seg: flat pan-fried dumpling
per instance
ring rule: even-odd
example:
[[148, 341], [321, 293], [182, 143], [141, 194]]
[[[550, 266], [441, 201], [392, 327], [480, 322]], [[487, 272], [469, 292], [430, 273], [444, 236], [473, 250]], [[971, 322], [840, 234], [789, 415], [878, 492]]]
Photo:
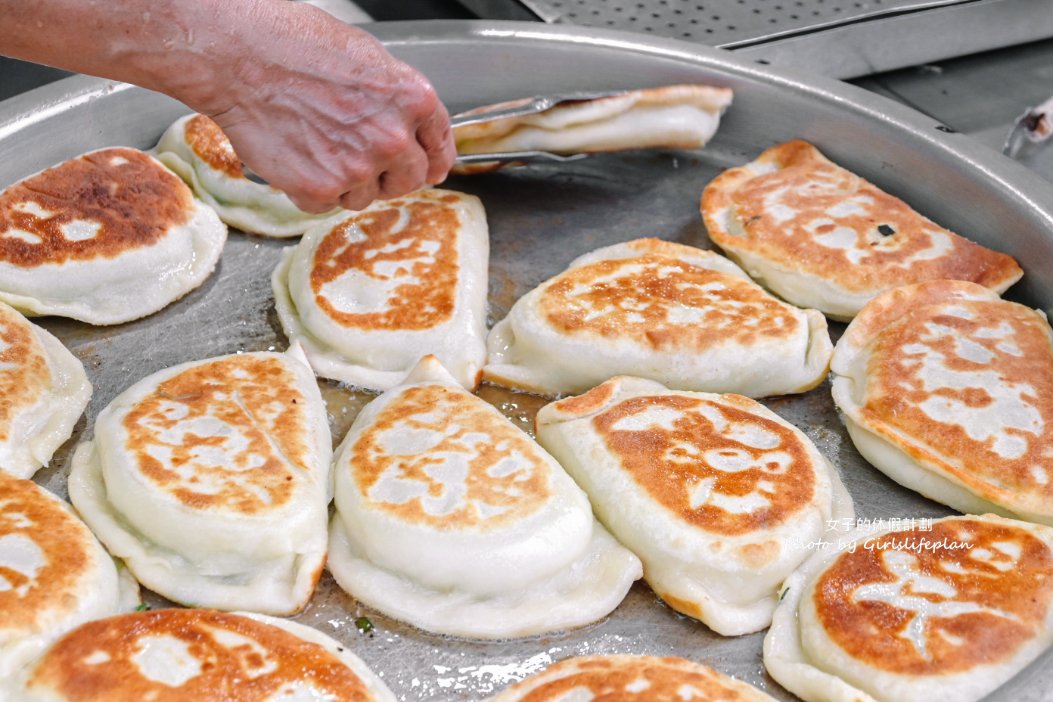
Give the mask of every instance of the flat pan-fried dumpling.
[[464, 387], [474, 388], [485, 359], [485, 314], [489, 242], [485, 213], [477, 197], [446, 190], [424, 190], [390, 201], [376, 203], [360, 213], [350, 213], [311, 229], [296, 247], [286, 251], [272, 278], [278, 316], [290, 341], [300, 340], [317, 375], [381, 391], [396, 386], [424, 355], [434, 354]]
[[89, 401], [92, 389], [82, 365], [52, 334], [31, 323], [15, 310], [0, 302], [0, 429], [0, 470], [27, 479], [48, 462], [53, 454], [70, 436], [76, 423]]
[[1003, 300], [985, 287], [960, 281], [937, 281], [894, 289], [874, 299], [859, 314], [840, 339], [833, 360], [833, 399], [842, 412], [850, 436], [863, 457], [896, 481], [932, 499], [965, 512], [990, 512], [1053, 525], [1053, 344], [1053, 333], [1043, 313]]
[[[458, 153], [462, 155], [539, 150], [557, 153], [599, 152], [646, 148], [668, 148], [691, 149], [703, 147], [717, 130], [722, 113], [732, 103], [732, 89], [693, 84], [684, 84], [628, 91], [606, 97], [562, 103], [542, 112], [458, 126], [453, 129]], [[467, 173], [494, 170], [506, 164], [493, 162], [455, 166], [454, 172]], [[528, 99], [477, 108], [459, 116], [466, 116], [526, 103]]]
[[334, 461], [336, 513], [332, 521], [328, 567], [339, 585], [358, 600], [390, 616], [432, 632], [495, 640], [551, 632], [591, 623], [612, 611], [641, 573], [640, 560], [617, 543], [593, 517], [587, 497], [555, 461], [493, 407], [461, 388], [433, 357], [425, 357], [404, 382], [367, 405], [353, 424]]
[[310, 597], [324, 564], [327, 541], [326, 530], [331, 442], [325, 410], [314, 376], [295, 347], [287, 353], [243, 353], [174, 366], [143, 379], [114, 399], [99, 415], [94, 426], [94, 440], [77, 446], [68, 487], [73, 504], [110, 552], [125, 562], [140, 583], [178, 603], [222, 609], [244, 609], [271, 614], [292, 614], [301, 609]]
[[583, 395], [554, 402], [537, 413], [537, 440], [562, 464], [589, 496], [597, 516], [620, 542], [639, 556], [644, 565], [644, 578], [666, 603], [724, 635], [739, 635], [759, 630], [769, 625], [781, 582], [810, 554], [808, 544], [821, 539], [828, 521], [853, 517], [852, 502], [833, 467], [800, 431], [756, 401], [740, 396], [671, 391], [654, 381], [618, 376]]
[[599, 700], [611, 702], [774, 702], [772, 698], [751, 686], [720, 673], [705, 665], [680, 658], [623, 655], [577, 657], [563, 660], [493, 696], [488, 702], [561, 702]]
[[196, 200], [188, 187], [152, 157], [131, 148], [109, 148], [82, 155], [16, 183], [0, 193], [0, 299], [28, 315], [60, 315], [99, 325], [122, 323], [154, 313], [202, 284], [216, 265], [226, 239], [226, 229], [213, 210]]
[[1053, 528], [986, 515], [937, 519], [930, 531], [863, 529], [839, 536], [846, 548], [820, 550], [785, 582], [784, 593], [764, 642], [764, 665], [775, 680], [807, 702], [976, 702], [1007, 681], [1053, 642]]
[[767, 288], [793, 304], [817, 309], [837, 320], [848, 321], [874, 296], [896, 286], [938, 279], [955, 279], [976, 282], [1000, 293], [1021, 278], [1023, 272], [1012, 257], [988, 249], [944, 229], [911, 209], [907, 204], [826, 159], [812, 144], [793, 141], [768, 149], [752, 162], [726, 171], [709, 183], [702, 196], [701, 211], [710, 236], [725, 252]]
[[599, 249], [575, 259], [564, 272], [542, 283], [517, 301], [507, 316], [492, 329], [487, 340], [489, 358], [482, 377], [494, 383], [549, 395], [583, 392], [616, 375], [647, 377], [675, 389], [735, 393], [755, 397], [807, 391], [820, 383], [826, 374], [832, 349], [825, 318], [818, 311], [798, 309], [779, 301], [751, 281], [735, 264], [715, 253], [656, 239], [641, 239]]
[[66, 504], [35, 484], [0, 472], [0, 681], [9, 679], [13, 673], [38, 655], [59, 636], [86, 621], [134, 609], [138, 603], [138, 587], [124, 569], [119, 572], [114, 562], [91, 533]]
[[14, 699], [26, 702], [98, 702], [102, 700], [157, 700], [167, 702], [201, 702], [221, 699], [225, 702], [291, 702], [311, 700], [334, 700], [360, 702], [395, 702], [395, 696], [365, 664], [338, 642], [312, 628], [289, 621], [247, 613], [224, 613], [202, 609], [165, 609], [119, 616], [90, 622], [67, 634], [13, 683]]
[[157, 158], [183, 179], [205, 203], [213, 207], [224, 222], [245, 232], [271, 237], [298, 237], [308, 228], [333, 213], [319, 215], [303, 212], [282, 192], [268, 185], [256, 182], [247, 177], [242, 164], [226, 136], [215, 122], [204, 115], [193, 114], [177, 119], [162, 136], [156, 148]]

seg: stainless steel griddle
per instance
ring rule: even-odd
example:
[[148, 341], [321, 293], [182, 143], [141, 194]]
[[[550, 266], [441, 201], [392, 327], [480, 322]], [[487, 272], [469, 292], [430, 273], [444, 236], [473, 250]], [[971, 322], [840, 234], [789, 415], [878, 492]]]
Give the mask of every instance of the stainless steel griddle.
[[[845, 84], [781, 73], [693, 44], [610, 31], [500, 22], [442, 22], [371, 26], [398, 56], [424, 69], [452, 110], [543, 92], [591, 89], [619, 89], [695, 81], [731, 86], [736, 98], [711, 146], [699, 153], [658, 152], [603, 156], [555, 169], [541, 167], [452, 180], [446, 186], [480, 195], [487, 209], [491, 232], [490, 313], [499, 320], [519, 295], [560, 270], [575, 256], [600, 246], [643, 236], [656, 236], [709, 248], [696, 206], [703, 186], [724, 167], [743, 163], [768, 146], [797, 136], [813, 141], [832, 158], [906, 200], [929, 217], [980, 242], [1015, 255], [1027, 273], [1008, 297], [1049, 311], [1053, 301], [1053, 189], [1023, 167], [903, 106]], [[509, 642], [477, 643], [426, 634], [357, 605], [326, 576], [307, 610], [297, 618], [347, 643], [405, 700], [476, 700], [555, 660], [577, 654], [620, 653], [675, 654], [702, 661], [763, 688], [780, 700], [794, 699], [765, 675], [761, 662], [762, 633], [727, 639], [663, 606], [643, 583], [603, 622], [567, 633]], [[70, 448], [88, 435], [94, 417], [118, 392], [147, 374], [176, 363], [233, 352], [286, 348], [275, 316], [268, 278], [284, 247], [295, 244], [232, 233], [217, 273], [198, 290], [148, 319], [103, 329], [55, 318], [40, 320], [83, 360], [95, 388], [87, 417], [37, 481], [64, 496]], [[0, 186], [85, 151], [114, 144], [148, 148], [185, 108], [167, 98], [126, 85], [76, 76], [0, 104]], [[861, 460], [843, 430], [825, 385], [804, 395], [769, 399], [766, 404], [801, 428], [835, 464], [854, 498], [860, 518], [939, 517], [952, 512], [897, 485]], [[1046, 701], [1053, 686], [1053, 668], [1047, 655], [990, 698], [1018, 702]], [[371, 396], [321, 380], [336, 440]], [[544, 400], [485, 386], [480, 393], [525, 428]], [[377, 627], [372, 634], [360, 634], [353, 621], [366, 614]]]

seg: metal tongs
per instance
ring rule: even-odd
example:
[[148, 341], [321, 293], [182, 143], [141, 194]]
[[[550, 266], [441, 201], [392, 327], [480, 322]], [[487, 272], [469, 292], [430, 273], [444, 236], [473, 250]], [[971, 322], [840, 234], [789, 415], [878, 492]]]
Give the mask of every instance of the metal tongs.
[[[451, 126], [455, 129], [462, 126], [542, 113], [560, 105], [622, 95], [627, 91], [580, 91], [538, 96], [518, 101], [510, 105], [500, 106], [494, 109], [457, 115], [451, 118]], [[457, 155], [456, 162], [463, 164], [502, 162], [529, 163], [569, 162], [586, 158], [590, 153], [561, 154], [538, 150], [484, 153]]]

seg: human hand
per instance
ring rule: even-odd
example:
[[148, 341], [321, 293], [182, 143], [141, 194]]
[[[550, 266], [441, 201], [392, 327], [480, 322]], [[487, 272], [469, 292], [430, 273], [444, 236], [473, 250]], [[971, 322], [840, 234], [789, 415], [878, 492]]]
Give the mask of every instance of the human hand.
[[[429, 82], [413, 68], [395, 59], [370, 35], [308, 4], [283, 0], [128, 0], [107, 5], [105, 12], [82, 0], [49, 0], [30, 3], [0, 0], [0, 47], [9, 55], [141, 85], [171, 95], [194, 110], [215, 118], [246, 165], [308, 212], [324, 212], [339, 205], [358, 210], [377, 198], [391, 198], [444, 179], [456, 155], [447, 113]], [[48, 26], [48, 41], [41, 41], [37, 27]]]
[[[208, 104], [191, 105], [217, 120], [244, 164], [274, 187], [284, 191], [303, 210], [316, 213], [335, 208], [360, 209], [376, 199], [392, 198], [444, 179], [456, 156], [447, 112], [429, 82], [413, 68], [393, 57], [370, 35], [306, 4], [282, 2], [259, 4], [260, 14], [246, 25], [255, 45], [229, 68], [234, 82], [222, 91], [210, 91]], [[224, 51], [218, 51], [215, 59], [223, 61]]]

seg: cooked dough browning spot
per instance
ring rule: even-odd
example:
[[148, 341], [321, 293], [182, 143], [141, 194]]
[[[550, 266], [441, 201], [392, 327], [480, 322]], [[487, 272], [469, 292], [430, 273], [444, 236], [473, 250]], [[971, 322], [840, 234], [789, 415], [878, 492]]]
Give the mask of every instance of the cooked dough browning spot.
[[361, 436], [353, 447], [350, 466], [362, 495], [375, 505], [409, 522], [423, 522], [439, 528], [486, 528], [528, 517], [539, 509], [552, 493], [549, 469], [526, 434], [477, 405], [466, 393], [441, 386], [409, 387], [376, 418], [373, 428]]
[[683, 521], [711, 532], [729, 535], [747, 533], [761, 527], [771, 527], [785, 521], [810, 502], [815, 490], [815, 474], [802, 443], [790, 430], [773, 421], [727, 405], [681, 396], [646, 396], [627, 399], [593, 418], [593, 424], [634, 480], [654, 498]]
[[1053, 594], [1053, 554], [1044, 543], [1024, 530], [1010, 525], [985, 523], [978, 520], [952, 520], [937, 523], [931, 532], [900, 531], [869, 539], [853, 553], [844, 553], [818, 578], [813, 597], [818, 616], [827, 634], [850, 655], [880, 669], [908, 675], [949, 674], [1009, 659], [1043, 627]]
[[145, 154], [134, 149], [112, 148], [88, 154], [58, 165], [8, 188], [0, 194], [0, 261], [22, 268], [100, 258], [114, 258], [127, 251], [154, 245], [173, 228], [185, 224], [193, 208], [191, 191], [175, 176]]

